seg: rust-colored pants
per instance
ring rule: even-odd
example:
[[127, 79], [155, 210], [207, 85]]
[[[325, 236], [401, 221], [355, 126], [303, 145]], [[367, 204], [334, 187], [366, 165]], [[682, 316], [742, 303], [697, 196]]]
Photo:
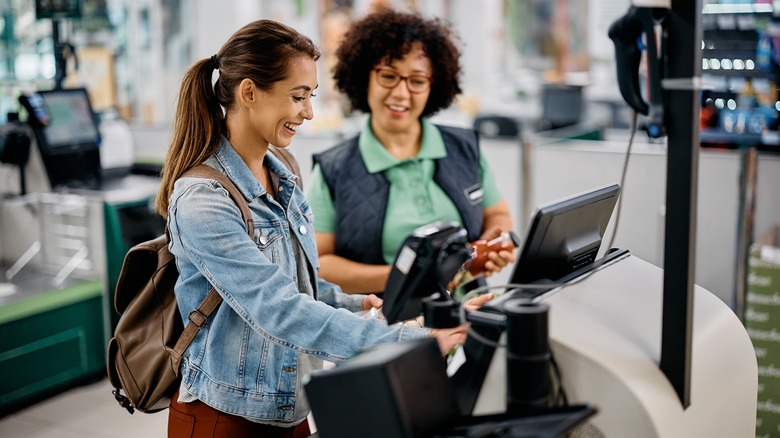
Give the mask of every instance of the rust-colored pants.
[[168, 438], [241, 438], [245, 437], [262, 438], [304, 438], [311, 435], [307, 420], [295, 427], [285, 428], [266, 425], [252, 422], [242, 417], [235, 416], [221, 412], [199, 401], [188, 403], [177, 403], [179, 393], [178, 389], [172, 399], [169, 410], [168, 425]]

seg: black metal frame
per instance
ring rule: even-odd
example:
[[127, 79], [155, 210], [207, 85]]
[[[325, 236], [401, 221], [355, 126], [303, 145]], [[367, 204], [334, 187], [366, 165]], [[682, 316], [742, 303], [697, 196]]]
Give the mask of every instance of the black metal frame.
[[691, 361], [693, 306], [693, 290], [695, 270], [695, 244], [696, 238], [699, 129], [701, 58], [700, 46], [702, 38], [701, 1], [672, 0], [665, 40], [672, 42], [665, 47], [666, 58], [665, 69], [666, 84], [664, 88], [665, 123], [668, 137], [665, 240], [664, 251], [664, 282], [662, 332], [660, 367], [676, 391], [684, 408], [690, 406]]

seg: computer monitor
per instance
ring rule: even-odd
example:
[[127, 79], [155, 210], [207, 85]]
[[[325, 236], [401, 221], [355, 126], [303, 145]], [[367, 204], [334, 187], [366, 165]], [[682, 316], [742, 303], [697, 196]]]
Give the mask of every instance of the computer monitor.
[[555, 282], [578, 270], [591, 264], [596, 260], [604, 235], [620, 192], [620, 187], [617, 183], [589, 190], [543, 206], [538, 207], [528, 230], [509, 282], [517, 284], [526, 284], [536, 282]]
[[72, 88], [41, 91], [20, 96], [20, 102], [28, 112], [28, 122], [33, 129], [46, 171], [52, 187], [63, 186], [93, 186], [99, 183], [102, 177], [101, 172], [99, 147], [101, 139], [96, 116], [92, 108], [86, 88]]
[[[597, 266], [595, 262], [608, 224], [620, 192], [618, 183], [596, 188], [538, 207], [533, 219], [527, 230], [519, 255], [515, 263], [510, 282], [514, 284], [551, 284], [550, 288], [513, 288], [485, 305], [479, 310], [503, 315], [505, 304], [518, 298], [531, 302], [541, 299], [555, 284], [569, 281]], [[456, 398], [462, 412], [472, 412], [496, 348], [470, 335], [463, 347], [468, 360], [452, 377], [452, 381], [457, 390]], [[497, 343], [502, 332], [500, 327], [472, 324], [472, 329], [485, 338]], [[604, 257], [604, 260], [616, 260], [625, 255], [627, 251], [616, 251]]]
[[561, 128], [579, 123], [582, 117], [583, 97], [582, 87], [575, 85], [551, 84], [545, 84], [542, 89], [542, 116], [540, 122], [542, 130]]
[[56, 155], [98, 149], [100, 138], [97, 122], [86, 89], [82, 88], [73, 89], [59, 89], [39, 92], [34, 95], [28, 96], [28, 100], [34, 108], [44, 140], [40, 146], [46, 155]]
[[467, 235], [465, 229], [455, 222], [439, 221], [417, 228], [405, 240], [396, 256], [383, 296], [384, 303], [382, 311], [390, 324], [419, 316], [422, 311], [422, 300], [439, 292], [442, 301], [450, 300], [447, 290], [447, 284], [470, 255], [468, 247]]

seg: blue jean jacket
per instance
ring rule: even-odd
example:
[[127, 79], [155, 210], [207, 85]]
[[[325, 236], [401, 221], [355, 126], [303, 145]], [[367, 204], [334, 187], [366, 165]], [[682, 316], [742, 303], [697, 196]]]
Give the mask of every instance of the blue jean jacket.
[[345, 295], [338, 287], [317, 277], [299, 290], [295, 255], [292, 245], [296, 237], [311, 268], [318, 266], [312, 214], [302, 192], [294, 183], [295, 176], [272, 154], [265, 156], [269, 169], [279, 177], [277, 201], [268, 194], [227, 140], [223, 139], [218, 151], [205, 162], [226, 174], [247, 199], [254, 218], [255, 238], [248, 236], [238, 208], [217, 181], [197, 178], [181, 178], [176, 182], [170, 199], [168, 225], [171, 238], [170, 249], [174, 255], [180, 275], [174, 291], [184, 322], [213, 286], [223, 298], [223, 302], [185, 352], [180, 371], [187, 392], [220, 411], [271, 424], [297, 424], [309, 413], [305, 403], [299, 403], [302, 377], [298, 371], [299, 356], [306, 355], [331, 361], [344, 360], [375, 344], [424, 338], [430, 331], [408, 326], [390, 326], [376, 319], [362, 319], [351, 312], [360, 310], [363, 295]]

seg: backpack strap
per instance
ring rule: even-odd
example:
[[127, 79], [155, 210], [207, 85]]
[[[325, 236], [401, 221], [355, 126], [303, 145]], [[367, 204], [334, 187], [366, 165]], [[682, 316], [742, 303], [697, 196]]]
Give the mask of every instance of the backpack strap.
[[230, 196], [239, 208], [249, 236], [253, 236], [254, 230], [254, 225], [251, 213], [245, 198], [232, 181], [224, 174], [210, 166], [204, 164], [200, 164], [183, 173], [182, 177], [191, 177], [211, 179], [215, 180], [227, 190]]
[[[181, 357], [199, 331], [205, 324], [210, 316], [221, 303], [223, 299], [213, 287], [197, 308], [190, 312], [187, 323], [182, 334], [177, 341], [171, 354]], [[253, 238], [254, 224], [250, 210], [246, 200], [232, 181], [226, 176], [217, 170], [205, 164], [200, 164], [185, 172], [182, 176], [213, 179], [219, 182], [228, 192], [239, 208], [249, 236]]]
[[296, 183], [300, 189], [303, 189], [303, 184], [300, 169], [297, 161], [293, 155], [285, 148], [281, 148], [271, 145], [270, 144], [268, 150], [272, 153], [296, 176], [297, 176]]

